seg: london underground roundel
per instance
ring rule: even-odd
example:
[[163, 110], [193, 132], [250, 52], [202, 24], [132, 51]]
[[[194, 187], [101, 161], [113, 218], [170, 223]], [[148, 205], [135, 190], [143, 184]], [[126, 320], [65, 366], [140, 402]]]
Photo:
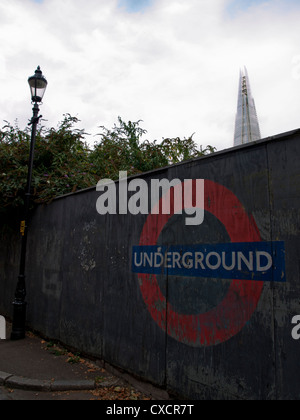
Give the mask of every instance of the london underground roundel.
[[[211, 346], [227, 341], [241, 331], [257, 307], [263, 288], [263, 281], [251, 280], [246, 281], [237, 279], [232, 279], [225, 295], [215, 306], [206, 312], [195, 314], [179, 313], [166, 298], [159, 287], [156, 274], [144, 273], [138, 273], [140, 288], [145, 303], [152, 317], [161, 329], [167, 332], [169, 336], [183, 343], [193, 346]], [[225, 228], [232, 243], [261, 242], [259, 231], [253, 218], [249, 217], [240, 201], [232, 192], [220, 184], [209, 180], [205, 180], [204, 187], [204, 210], [217, 218]], [[139, 247], [155, 246], [162, 231], [171, 217], [178, 213], [182, 209], [173, 207], [169, 214], [157, 214], [151, 213], [144, 224], [139, 243]], [[170, 192], [160, 199], [160, 205], [166, 200], [170, 200]], [[181, 188], [180, 184], [173, 189], [176, 195], [176, 187]]]

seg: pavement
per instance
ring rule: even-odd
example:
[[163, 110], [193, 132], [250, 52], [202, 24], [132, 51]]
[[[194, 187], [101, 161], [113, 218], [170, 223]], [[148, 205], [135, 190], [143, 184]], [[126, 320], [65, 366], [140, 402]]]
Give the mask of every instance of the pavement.
[[[102, 399], [106, 399], [103, 390], [112, 389], [117, 391], [124, 390], [124, 386], [129, 386], [133, 395], [153, 399], [162, 400], [169, 399], [167, 392], [137, 380], [129, 375], [121, 372], [111, 366], [100, 361], [92, 361], [71, 352], [58, 344], [49, 342], [30, 332], [26, 332], [26, 339], [14, 341], [10, 340], [10, 333], [8, 324], [7, 340], [0, 340], [0, 399], [19, 399], [26, 399], [26, 393], [30, 392], [40, 396], [52, 395], [54, 399], [63, 392], [74, 393], [74, 399], [91, 399], [91, 391], [94, 396], [100, 395]], [[20, 395], [20, 390], [25, 391]]]

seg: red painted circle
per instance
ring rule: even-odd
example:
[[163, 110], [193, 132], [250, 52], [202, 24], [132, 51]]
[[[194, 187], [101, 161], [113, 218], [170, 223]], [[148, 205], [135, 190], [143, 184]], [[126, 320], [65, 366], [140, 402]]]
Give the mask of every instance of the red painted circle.
[[[139, 274], [139, 280], [141, 293], [151, 315], [157, 324], [172, 337], [181, 342], [194, 346], [209, 346], [218, 344], [226, 341], [240, 332], [255, 311], [263, 289], [263, 282], [255, 281], [232, 280], [226, 295], [219, 305], [207, 312], [194, 315], [180, 314], [175, 311], [171, 304], [167, 302], [158, 285], [156, 276], [151, 274]], [[214, 215], [225, 227], [230, 237], [232, 242], [256, 242], [261, 241], [260, 235], [254, 219], [248, 216], [243, 206], [234, 194], [224, 186], [206, 179], [204, 195], [204, 209]], [[180, 209], [171, 209], [170, 214], [154, 214], [153, 209], [146, 221], [140, 239], [140, 246], [156, 245], [163, 228], [171, 217]], [[164, 200], [170, 200], [170, 192], [160, 199], [161, 205]]]

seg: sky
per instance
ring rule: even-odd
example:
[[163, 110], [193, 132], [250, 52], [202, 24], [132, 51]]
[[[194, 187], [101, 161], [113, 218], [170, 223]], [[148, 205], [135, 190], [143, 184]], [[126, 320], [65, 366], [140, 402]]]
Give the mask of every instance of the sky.
[[76, 127], [88, 132], [87, 141], [92, 144], [99, 139], [100, 127], [112, 128], [119, 116], [125, 121], [143, 121], [140, 126], [148, 131], [143, 140], [160, 141], [164, 138], [192, 136], [198, 145], [214, 145], [219, 151], [233, 146], [233, 140], [240, 68], [247, 67], [263, 138], [292, 130], [300, 127], [300, 0], [63, 0], [0, 0], [0, 123], [7, 121], [13, 124], [17, 119], [20, 129], [24, 129], [33, 114], [27, 80], [39, 65], [48, 81], [48, 86], [40, 109], [46, 127], [57, 127], [66, 112], [80, 120]]

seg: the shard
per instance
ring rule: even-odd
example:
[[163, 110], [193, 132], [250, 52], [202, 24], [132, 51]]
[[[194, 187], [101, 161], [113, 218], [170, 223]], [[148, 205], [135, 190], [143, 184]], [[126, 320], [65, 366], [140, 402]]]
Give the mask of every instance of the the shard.
[[236, 118], [235, 123], [234, 146], [236, 146], [247, 143], [257, 140], [261, 139], [260, 129], [256, 111], [255, 103], [252, 95], [249, 80], [247, 69], [244, 66], [244, 69], [240, 71], [240, 77], [238, 95], [238, 102]]

